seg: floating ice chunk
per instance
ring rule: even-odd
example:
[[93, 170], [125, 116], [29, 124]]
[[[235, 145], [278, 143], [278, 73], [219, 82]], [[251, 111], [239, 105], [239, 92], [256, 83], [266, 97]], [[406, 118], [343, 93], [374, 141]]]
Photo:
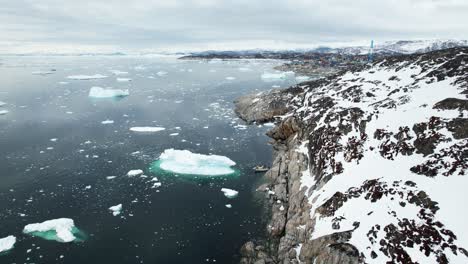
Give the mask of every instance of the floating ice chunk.
[[157, 132], [165, 130], [165, 128], [163, 127], [132, 127], [131, 126], [130, 131], [137, 132]]
[[50, 140], [51, 142], [55, 142], [59, 139], [55, 138], [51, 138]]
[[5, 115], [10, 112], [7, 110], [0, 110], [0, 115]]
[[6, 103], [2, 101], [0, 101], [0, 107], [4, 106], [5, 104], [6, 106]]
[[304, 82], [310, 80], [310, 77], [308, 76], [298, 76], [295, 78], [297, 82]]
[[168, 136], [175, 136], [179, 135], [179, 133], [172, 133]]
[[216, 176], [233, 174], [236, 171], [231, 167], [237, 164], [227, 157], [216, 155], [206, 155], [194, 153], [187, 150], [166, 149], [159, 157], [159, 160], [153, 165], [163, 170], [181, 174], [194, 175]]
[[128, 89], [124, 90], [116, 89], [107, 89], [100, 87], [95, 86], [91, 88], [89, 92], [89, 97], [100, 98], [109, 98], [120, 97], [124, 97], [129, 95], [129, 91]]
[[156, 73], [158, 76], [164, 76], [168, 74], [168, 72], [164, 71], [160, 71]]
[[93, 75], [72, 75], [67, 77], [68, 79], [77, 80], [87, 80], [100, 79], [107, 78], [107, 76], [105, 75], [99, 74], [95, 74]]
[[226, 204], [225, 207], [230, 208], [232, 208], [232, 205], [230, 204]]
[[116, 178], [116, 176], [107, 176], [106, 178], [107, 180], [111, 180]]
[[112, 214], [115, 216], [119, 215], [121, 212], [122, 208], [122, 204], [117, 204], [119, 205], [112, 206], [108, 209], [112, 212]]
[[129, 82], [133, 80], [130, 78], [117, 78], [117, 80], [116, 78], [117, 82]]
[[237, 78], [233, 77], [229, 76], [229, 77], [224, 78], [227, 80], [234, 80]]
[[130, 170], [127, 174], [127, 176], [132, 177], [142, 175], [144, 173], [143, 170], [137, 169], [135, 170]]
[[61, 84], [59, 85], [65, 85], [69, 83], [70, 82], [61, 81], [57, 83]]
[[162, 185], [161, 182], [155, 182], [151, 188], [158, 188]]
[[115, 75], [125, 75], [129, 73], [125, 71], [115, 70], [110, 70], [111, 73]]
[[294, 72], [290, 71], [286, 72], [272, 73], [264, 73], [261, 75], [261, 79], [265, 81], [285, 80], [294, 76], [295, 74]]
[[112, 120], [107, 119], [107, 120], [102, 121], [101, 124], [112, 124], [115, 122]]
[[76, 239], [75, 234], [79, 232], [75, 225], [73, 220], [68, 218], [62, 218], [50, 220], [40, 223], [29, 224], [24, 227], [23, 233], [43, 238], [47, 240], [54, 240], [58, 242], [71, 242]]
[[48, 70], [41, 70], [32, 72], [33, 75], [47, 75], [55, 73], [56, 71], [55, 69], [52, 69]]
[[1, 238], [0, 241], [0, 253], [6, 252], [12, 249], [13, 249], [14, 246], [16, 242], [16, 237], [14, 236], [7, 236], [9, 237]]
[[226, 188], [222, 188], [221, 190], [224, 194], [226, 197], [231, 199], [237, 197], [238, 193], [238, 191]]

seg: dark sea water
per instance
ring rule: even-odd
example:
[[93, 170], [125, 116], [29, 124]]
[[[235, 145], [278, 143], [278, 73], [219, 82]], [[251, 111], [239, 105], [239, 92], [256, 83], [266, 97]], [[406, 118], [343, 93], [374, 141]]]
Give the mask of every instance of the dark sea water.
[[[274, 85], [288, 86], [294, 81], [263, 82], [260, 77], [264, 71], [270, 71], [275, 62], [250, 61], [210, 62], [188, 61], [156, 57], [5, 57], [0, 59], [0, 101], [8, 103], [0, 109], [10, 111], [0, 118], [0, 238], [13, 234], [18, 240], [13, 250], [0, 256], [0, 263], [114, 263], [237, 263], [240, 257], [238, 253], [243, 242], [263, 235], [265, 224], [262, 219], [261, 200], [254, 191], [262, 177], [250, 169], [258, 163], [269, 164], [271, 160], [271, 149], [264, 134], [269, 127], [241, 127], [244, 123], [235, 117], [232, 101], [240, 95], [268, 90]], [[171, 148], [180, 149], [205, 154], [211, 153], [228, 157], [237, 163], [238, 174], [208, 179], [193, 179], [168, 175], [155, 175], [148, 169], [164, 150]], [[58, 218], [72, 218], [77, 227], [87, 235], [84, 242], [61, 243], [21, 234], [25, 225]], [[120, 99], [92, 99], [87, 96], [91, 86], [111, 87], [130, 90], [130, 96]], [[167, 130], [149, 134], [134, 133], [128, 130], [134, 126], [161, 126]], [[104, 74], [109, 78], [94, 80], [68, 80], [66, 76], [78, 74]], [[225, 187], [240, 191], [236, 199], [227, 199], [219, 189]], [[149, 178], [127, 177], [126, 173], [133, 169], [142, 169]], [[114, 217], [107, 208], [119, 204], [124, 205], [121, 215]], [[163, 185], [158, 188], [151, 188], [150, 178], [157, 176]], [[31, 72], [51, 69], [57, 70], [49, 75], [35, 75]], [[128, 75], [114, 76], [112, 70], [128, 71]], [[132, 82], [117, 82], [115, 77], [132, 78]], [[114, 124], [101, 124], [105, 120], [113, 120]], [[168, 72], [163, 77], [156, 74], [161, 71]], [[106, 176], [117, 176], [110, 181]], [[226, 208], [225, 204], [232, 204], [232, 208]], [[225, 77], [236, 77], [232, 81]]]

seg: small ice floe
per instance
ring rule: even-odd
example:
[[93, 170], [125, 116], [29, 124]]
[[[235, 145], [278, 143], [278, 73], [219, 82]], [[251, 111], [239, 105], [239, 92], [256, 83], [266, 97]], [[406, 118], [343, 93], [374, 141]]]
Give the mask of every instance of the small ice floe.
[[16, 237], [11, 235], [9, 236], [4, 238], [0, 238], [0, 254], [8, 251], [12, 249], [13, 249], [14, 246], [16, 242]]
[[129, 91], [128, 89], [124, 90], [118, 89], [111, 89], [99, 87], [96, 86], [91, 88], [89, 92], [89, 97], [98, 98], [107, 98], [124, 97], [129, 95]]
[[10, 112], [7, 110], [0, 110], [0, 115], [5, 115]]
[[115, 122], [112, 120], [107, 119], [103, 121], [102, 120], [101, 124], [112, 124]]
[[238, 191], [226, 188], [222, 188], [221, 190], [227, 198], [231, 199], [237, 197], [238, 195]]
[[157, 132], [165, 130], [165, 128], [163, 127], [132, 127], [131, 126], [130, 131], [137, 132]]
[[169, 136], [178, 136], [180, 134], [178, 133], [173, 133], [169, 134]]
[[284, 80], [294, 77], [295, 73], [291, 71], [287, 71], [289, 72], [270, 73], [264, 73], [261, 75], [261, 79], [265, 81], [269, 81]]
[[0, 101], [0, 107], [2, 107], [6, 105], [6, 103], [2, 101]]
[[158, 188], [163, 184], [160, 182], [156, 182], [152, 184], [154, 185], [150, 188]]
[[55, 142], [59, 139], [55, 138], [51, 138], [50, 140], [51, 142]]
[[284, 211], [285, 209], [283, 205], [281, 205], [279, 209], [280, 211]]
[[96, 74], [92, 75], [71, 75], [67, 77], [68, 79], [77, 80], [87, 80], [100, 79], [107, 78], [108, 76], [100, 74]]
[[111, 73], [115, 75], [125, 75], [129, 73], [125, 71], [115, 70], [110, 70]]
[[116, 178], [116, 176], [107, 176], [106, 178], [107, 180], [111, 180]]
[[230, 209], [231, 207], [232, 209], [232, 205], [230, 204], [226, 204], [225, 207]]
[[119, 82], [129, 82], [133, 80], [130, 78], [116, 78], [116, 81]]
[[74, 221], [68, 218], [60, 218], [46, 221], [39, 223], [29, 224], [24, 227], [23, 233], [43, 238], [47, 240], [53, 240], [65, 243], [74, 241], [77, 237], [75, 235], [80, 232], [75, 226]]
[[156, 73], [158, 76], [164, 76], [168, 74], [168, 72], [164, 71], [160, 71]]
[[130, 170], [127, 174], [127, 176], [132, 177], [138, 176], [143, 174], [144, 173], [143, 170], [137, 169], [135, 170]]
[[183, 150], [167, 149], [159, 156], [159, 160], [152, 164], [152, 168], [157, 168], [175, 173], [190, 175], [219, 176], [232, 174], [236, 171], [231, 167], [237, 164], [227, 157], [216, 155], [208, 155], [193, 153], [188, 150]]
[[62, 85], [66, 85], [70, 82], [61, 81], [59, 82], [58, 83], [58, 84]]
[[234, 80], [237, 78], [230, 76], [225, 78], [227, 80]]
[[297, 82], [304, 82], [310, 80], [310, 77], [308, 76], [298, 76], [295, 78]]
[[109, 207], [109, 210], [112, 212], [113, 216], [116, 216], [120, 214], [122, 209], [122, 204], [120, 204], [113, 206]]
[[41, 75], [43, 76], [52, 74], [56, 72], [56, 70], [55, 69], [51, 69], [49, 70], [43, 70], [33, 71], [32, 74], [35, 75]]
[[87, 186], [86, 185], [84, 189], [87, 190], [91, 189], [93, 187], [90, 185]]

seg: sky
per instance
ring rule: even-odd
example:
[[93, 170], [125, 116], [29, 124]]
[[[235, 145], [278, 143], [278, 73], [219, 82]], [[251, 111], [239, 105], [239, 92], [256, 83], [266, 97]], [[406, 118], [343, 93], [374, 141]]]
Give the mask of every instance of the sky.
[[215, 49], [296, 48], [305, 48], [317, 45], [341, 45], [369, 43], [372, 38], [377, 41], [411, 39], [468, 39], [468, 0], [251, 0], [37, 0], [0, 0], [0, 53], [55, 52], [102, 52], [135, 51], [145, 52], [158, 51], [182, 51]]

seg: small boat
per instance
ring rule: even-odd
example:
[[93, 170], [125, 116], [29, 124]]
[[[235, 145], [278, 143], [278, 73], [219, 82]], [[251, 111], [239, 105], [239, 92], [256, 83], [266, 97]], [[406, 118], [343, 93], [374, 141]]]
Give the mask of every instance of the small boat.
[[269, 170], [269, 168], [263, 165], [258, 165], [253, 168], [255, 172], [256, 173], [265, 172]]

